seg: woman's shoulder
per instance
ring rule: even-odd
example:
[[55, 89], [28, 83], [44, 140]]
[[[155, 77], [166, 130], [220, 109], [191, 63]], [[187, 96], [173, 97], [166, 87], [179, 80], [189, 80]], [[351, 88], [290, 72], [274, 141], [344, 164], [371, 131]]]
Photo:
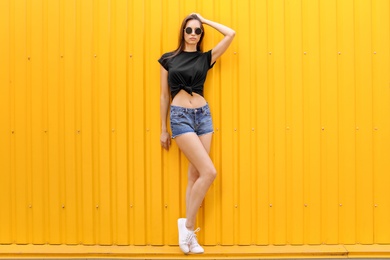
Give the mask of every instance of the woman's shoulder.
[[206, 55], [211, 55], [212, 53], [212, 49], [210, 49], [206, 51], [203, 53]]
[[168, 51], [170, 52], [166, 52], [162, 54], [161, 59], [165, 59], [168, 58], [174, 54], [174, 51]]
[[173, 52], [167, 52], [163, 54], [158, 60], [158, 61], [168, 72], [170, 65], [170, 57], [175, 53]]

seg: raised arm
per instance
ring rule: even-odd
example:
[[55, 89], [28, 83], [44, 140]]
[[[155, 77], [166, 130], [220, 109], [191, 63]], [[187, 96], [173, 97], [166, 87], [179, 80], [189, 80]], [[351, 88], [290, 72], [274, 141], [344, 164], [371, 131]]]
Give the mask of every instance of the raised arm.
[[232, 29], [226, 26], [221, 24], [204, 18], [200, 15], [196, 13], [195, 13], [201, 21], [203, 24], [207, 24], [208, 26], [212, 27], [224, 35], [224, 37], [212, 50], [212, 59], [211, 64], [213, 64], [227, 49], [229, 47], [235, 36], [235, 31]]

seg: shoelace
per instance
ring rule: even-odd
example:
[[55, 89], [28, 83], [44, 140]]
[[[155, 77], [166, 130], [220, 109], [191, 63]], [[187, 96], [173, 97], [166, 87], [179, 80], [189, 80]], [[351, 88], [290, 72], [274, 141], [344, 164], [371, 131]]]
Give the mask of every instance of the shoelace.
[[185, 241], [187, 245], [191, 245], [190, 244], [193, 238], [195, 238], [196, 244], [197, 242], [196, 237], [197, 237], [195, 233], [200, 231], [200, 230], [199, 226], [197, 229], [193, 231], [189, 231], [187, 234]]
[[195, 246], [199, 246], [198, 242], [197, 241], [197, 235], [195, 233], [199, 232], [200, 230], [199, 226], [197, 229], [192, 232], [192, 235], [190, 240], [190, 244], [195, 247]]

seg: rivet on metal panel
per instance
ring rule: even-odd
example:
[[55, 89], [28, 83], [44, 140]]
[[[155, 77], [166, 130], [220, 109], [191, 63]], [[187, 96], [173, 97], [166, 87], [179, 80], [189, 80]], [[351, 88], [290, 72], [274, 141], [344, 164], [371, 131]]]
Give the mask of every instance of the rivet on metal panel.
[[115, 129], [112, 129], [112, 132], [115, 132]]
[[13, 130], [10, 132], [13, 134], [16, 132]]
[[133, 206], [134, 205], [130, 204], [130, 208], [133, 208]]
[[356, 130], [359, 130], [359, 127], [356, 127]]
[[238, 208], [238, 205], [235, 205], [235, 208]]
[[97, 55], [95, 53], [94, 58], [97, 58]]
[[308, 207], [308, 204], [304, 204], [304, 207]]
[[308, 54], [306, 53], [308, 52], [304, 52], [304, 55]]
[[219, 128], [216, 128], [216, 131], [219, 131]]
[[269, 52], [269, 55], [273, 54], [271, 53], [273, 52]]
[[373, 206], [378, 207], [378, 205], [376, 204]]
[[[166, 208], [168, 208], [168, 205], [166, 204], [163, 206]], [[132, 205], [131, 206], [132, 208]]]
[[326, 129], [323, 127], [321, 127], [321, 130], [324, 131]]
[[256, 130], [254, 129], [256, 128], [252, 128], [252, 131]]
[[63, 58], [65, 56], [62, 55], [59, 57]]
[[376, 50], [375, 52], [374, 50], [374, 54], [377, 54]]
[[31, 58], [29, 56], [28, 58], [29, 62]]
[[32, 205], [30, 204], [27, 206], [30, 208], [32, 208]]
[[234, 55], [238, 54], [236, 53], [238, 52], [234, 52]]
[[378, 127], [375, 127], [374, 130], [378, 130]]
[[95, 206], [97, 210], [99, 207], [99, 205], [98, 205]]
[[146, 129], [147, 133], [150, 129], [148, 128]]
[[338, 55], [341, 55], [341, 52], [338, 52]]
[[269, 207], [273, 207], [273, 205], [271, 204], [269, 204]]
[[131, 54], [128, 56], [131, 58], [134, 56]]
[[339, 206], [342, 207], [342, 204], [340, 202]]
[[80, 134], [81, 132], [81, 130], [77, 130], [77, 134]]
[[45, 135], [47, 132], [47, 130], [44, 130]]
[[290, 130], [290, 127], [288, 126], [287, 125], [286, 130]]
[[64, 209], [65, 207], [64, 203], [61, 207]]
[[234, 128], [234, 131], [237, 131], [237, 128]]

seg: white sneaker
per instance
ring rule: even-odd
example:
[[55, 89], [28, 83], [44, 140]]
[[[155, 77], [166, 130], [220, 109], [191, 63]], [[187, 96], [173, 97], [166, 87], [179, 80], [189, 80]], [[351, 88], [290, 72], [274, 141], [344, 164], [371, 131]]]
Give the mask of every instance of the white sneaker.
[[204, 253], [204, 249], [198, 244], [197, 237], [195, 233], [201, 230], [199, 229], [201, 228], [197, 228], [193, 233], [192, 237], [191, 238], [189, 248], [190, 252], [197, 254], [199, 254]]
[[193, 232], [189, 231], [186, 227], [186, 219], [184, 218], [179, 218], [178, 221], [179, 242], [179, 246], [183, 253], [184, 252], [185, 254], [189, 253], [189, 246], [191, 239], [193, 236]]

